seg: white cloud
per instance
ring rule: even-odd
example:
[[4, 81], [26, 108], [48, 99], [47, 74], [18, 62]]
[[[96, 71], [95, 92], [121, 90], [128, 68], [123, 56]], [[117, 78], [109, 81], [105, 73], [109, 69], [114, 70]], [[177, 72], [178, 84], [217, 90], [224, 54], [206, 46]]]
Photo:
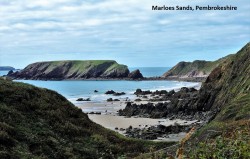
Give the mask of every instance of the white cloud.
[[[250, 24], [249, 14], [250, 6], [247, 0], [226, 0], [222, 1], [212, 0], [180, 0], [176, 1], [172, 0], [106, 0], [90, 0], [86, 1], [76, 0], [16, 0], [8, 1], [0, 0], [0, 44], [1, 42], [0, 51], [13, 52], [23, 49], [22, 52], [35, 52], [34, 47], [42, 49], [45, 52], [60, 50], [61, 45], [69, 46], [62, 51], [68, 52], [72, 51], [71, 47], [83, 52], [91, 51], [96, 52], [130, 52], [131, 57], [136, 52], [143, 52], [148, 55], [152, 52], [162, 54], [183, 48], [188, 49], [194, 48], [198, 45], [203, 48], [207, 46], [211, 47], [224, 46], [231, 42], [233, 38], [241, 42], [249, 40]], [[199, 4], [208, 5], [227, 4], [238, 5], [239, 11], [196, 11], [192, 12], [186, 11], [151, 11], [152, 5], [165, 5], [194, 5]], [[5, 52], [0, 52], [1, 55]]]

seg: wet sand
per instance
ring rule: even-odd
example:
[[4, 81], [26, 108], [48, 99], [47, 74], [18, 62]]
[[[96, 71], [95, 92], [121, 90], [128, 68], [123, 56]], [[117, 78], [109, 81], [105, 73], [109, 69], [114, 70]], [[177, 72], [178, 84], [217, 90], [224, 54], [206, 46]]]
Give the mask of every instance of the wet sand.
[[150, 126], [160, 125], [159, 124], [167, 126], [175, 124], [186, 125], [193, 123], [197, 121], [188, 121], [177, 119], [176, 120], [162, 119], [143, 118], [137, 118], [135, 117], [127, 118], [123, 116], [108, 115], [104, 115], [88, 114], [89, 118], [96, 123], [97, 123], [103, 126], [112, 130], [115, 130], [115, 128], [123, 128], [125, 129], [132, 125], [133, 128], [137, 127], [138, 128], [142, 128], [146, 126], [147, 124], [148, 128]]
[[83, 112], [87, 113], [94, 112], [103, 113], [116, 114], [118, 110], [123, 109], [125, 108], [126, 104], [126, 102], [122, 101], [107, 102], [105, 101], [103, 102], [85, 102], [82, 104], [76, 105], [75, 103], [75, 105], [83, 110]]

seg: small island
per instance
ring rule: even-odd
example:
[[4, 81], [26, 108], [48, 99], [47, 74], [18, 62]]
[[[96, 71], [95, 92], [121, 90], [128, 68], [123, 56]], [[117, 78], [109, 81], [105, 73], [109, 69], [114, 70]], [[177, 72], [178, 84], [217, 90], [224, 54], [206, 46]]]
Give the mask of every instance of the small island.
[[15, 70], [15, 68], [10, 66], [0, 66], [0, 71], [8, 71]]
[[70, 60], [66, 61], [59, 61], [37, 62], [29, 65], [22, 70], [17, 72], [12, 72], [7, 75], [14, 79], [20, 79], [43, 80], [72, 80], [93, 79], [122, 79], [126, 78], [133, 79], [139, 79], [143, 77], [139, 70], [132, 71], [131, 73], [126, 65], [118, 64], [116, 61], [112, 60]]

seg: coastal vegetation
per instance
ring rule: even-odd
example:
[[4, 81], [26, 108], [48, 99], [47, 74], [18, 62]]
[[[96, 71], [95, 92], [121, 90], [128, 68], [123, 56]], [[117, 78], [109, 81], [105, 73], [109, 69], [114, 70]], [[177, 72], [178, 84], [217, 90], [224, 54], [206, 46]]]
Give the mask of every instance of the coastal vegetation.
[[180, 79], [184, 78], [185, 80], [194, 79], [196, 78], [198, 80], [199, 78], [203, 80], [210, 74], [212, 70], [218, 66], [220, 64], [224, 62], [228, 59], [229, 59], [234, 55], [229, 55], [227, 56], [214, 61], [196, 60], [192, 62], [183, 62], [185, 61], [180, 62], [173, 67], [168, 71], [162, 75], [163, 78], [172, 79]]
[[62, 96], [55, 92], [50, 90], [39, 88], [23, 83], [0, 79], [0, 158], [90, 158], [108, 158], [129, 157], [137, 156], [141, 153], [159, 149], [174, 143], [169, 143], [146, 141], [131, 139], [127, 138], [90, 121], [86, 114], [69, 102]]
[[16, 79], [31, 79], [52, 80], [75, 79], [101, 78], [124, 78], [128, 76], [129, 74], [128, 66], [119, 64], [115, 61], [111, 60], [87, 60], [83, 61], [77, 60], [73, 60], [71, 61], [58, 61], [40, 62], [34, 63], [29, 65], [22, 70], [21, 71], [8, 74], [8, 76], [13, 78]]
[[[194, 111], [210, 112], [207, 118], [207, 124], [197, 129], [190, 139], [186, 141], [181, 152], [181, 153], [177, 155], [186, 158], [210, 158], [214, 159], [221, 158], [241, 158], [246, 159], [250, 157], [249, 148], [250, 138], [249, 134], [250, 130], [250, 43], [248, 43], [237, 54], [232, 55], [221, 63], [215, 68], [211, 72], [202, 85], [196, 97], [179, 105], [184, 106], [186, 110], [190, 109]], [[167, 150], [161, 151], [156, 156], [150, 158], [161, 158], [163, 156], [176, 156], [175, 152]], [[124, 112], [135, 112], [134, 108], [130, 107], [126, 107]], [[141, 154], [141, 158], [148, 158], [149, 153], [145, 156]], [[153, 151], [152, 156], [155, 156]], [[162, 153], [162, 156], [158, 155]], [[178, 111], [176, 114], [179, 115]], [[140, 109], [138, 108], [136, 112]]]
[[[169, 113], [177, 118], [197, 117], [207, 122], [202, 125], [189, 127], [187, 135], [180, 143], [166, 142], [154, 142], [127, 138], [112, 131], [108, 130], [93, 122], [78, 108], [66, 100], [66, 98], [53, 91], [18, 82], [13, 82], [9, 80], [0, 79], [0, 158], [101, 158], [130, 158], [134, 157], [141, 158], [193, 158], [210, 159], [227, 158], [239, 158], [246, 159], [250, 158], [250, 86], [250, 42], [235, 54], [221, 59], [214, 63], [198, 62], [197, 61], [184, 68], [193, 68], [195, 63], [196, 67], [203, 71], [203, 75], [209, 74], [199, 90], [187, 88], [182, 88], [179, 92], [171, 91], [158, 91], [152, 92], [148, 91], [136, 90], [135, 94], [139, 96], [162, 94], [162, 99], [170, 99], [170, 103], [164, 104], [157, 103], [156, 105], [132, 105], [128, 103], [127, 107], [123, 110], [118, 111], [120, 114], [129, 116], [138, 115], [142, 115], [146, 112], [149, 117], [168, 117]], [[27, 66], [19, 75], [23, 74], [27, 77], [38, 79], [44, 76], [36, 72], [47, 73], [46, 78], [50, 75], [59, 70], [67, 75], [77, 74], [86, 70], [87, 65], [82, 68], [82, 62], [76, 61], [53, 62], [37, 63]], [[113, 75], [116, 69], [126, 70], [126, 67], [121, 66], [113, 61], [90, 61], [89, 66], [90, 70], [100, 70], [99, 68], [106, 67], [101, 75], [106, 74]], [[180, 129], [186, 129], [179, 126], [171, 126], [154, 128], [160, 133], [173, 132]], [[177, 74], [188, 73], [190, 69], [186, 69], [182, 70], [178, 68]], [[167, 109], [166, 113], [159, 114], [163, 109]], [[192, 75], [201, 75], [195, 71]], [[114, 91], [109, 91], [108, 94], [114, 94]], [[147, 136], [147, 138], [152, 138], [152, 136]], [[142, 111], [139, 107], [143, 107]], [[65, 67], [67, 71], [63, 69]]]

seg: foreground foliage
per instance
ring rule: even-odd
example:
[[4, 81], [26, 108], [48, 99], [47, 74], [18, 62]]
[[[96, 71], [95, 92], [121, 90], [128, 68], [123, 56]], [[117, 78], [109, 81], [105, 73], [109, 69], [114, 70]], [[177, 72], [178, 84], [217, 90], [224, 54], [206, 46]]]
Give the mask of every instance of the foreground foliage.
[[249, 159], [250, 157], [250, 129], [249, 120], [244, 127], [245, 128], [239, 127], [229, 132], [223, 132], [223, 134], [218, 136], [214, 139], [208, 139], [198, 144], [195, 149], [189, 151], [189, 154], [187, 154], [188, 158], [192, 158], [197, 159], [195, 158], [204, 159], [224, 159], [228, 158], [233, 159]]
[[96, 124], [89, 120], [86, 114], [69, 102], [62, 96], [55, 92], [46, 89], [42, 89], [26, 84], [8, 81], [0, 79], [0, 158], [89, 158], [117, 158], [121, 156], [133, 157], [143, 152], [148, 152], [150, 149], [155, 150], [168, 145], [168, 143], [159, 143], [130, 139], [126, 138], [112, 131], [110, 131]]

